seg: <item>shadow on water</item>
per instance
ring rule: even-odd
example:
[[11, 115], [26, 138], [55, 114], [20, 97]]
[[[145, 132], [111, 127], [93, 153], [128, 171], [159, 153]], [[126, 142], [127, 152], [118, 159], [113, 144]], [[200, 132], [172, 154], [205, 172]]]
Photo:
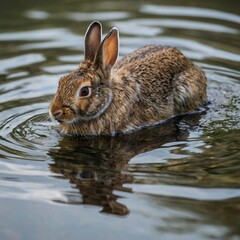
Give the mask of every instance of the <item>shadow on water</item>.
[[[240, 211], [238, 188], [240, 184], [235, 184], [238, 177], [234, 169], [238, 166], [237, 159], [229, 161], [221, 157], [227, 151], [220, 143], [223, 136], [227, 138], [233, 136], [232, 132], [228, 133], [215, 133], [211, 139], [203, 137], [205, 144], [209, 144], [215, 149], [211, 154], [211, 150], [206, 150], [206, 153], [193, 153], [190, 157], [183, 159], [176, 159], [162, 163], [156, 163], [132, 164], [131, 160], [135, 157], [147, 152], [157, 149], [161, 151], [169, 144], [182, 143], [189, 140], [190, 132], [196, 132], [202, 119], [202, 114], [187, 115], [172, 119], [168, 122], [153, 128], [140, 130], [131, 134], [114, 137], [81, 138], [65, 136], [59, 141], [58, 146], [49, 150], [48, 154], [51, 158], [50, 169], [53, 173], [57, 173], [59, 178], [67, 179], [73, 188], [78, 190], [82, 201], [68, 193], [66, 202], [56, 201], [65, 204], [76, 204], [93, 205], [101, 207], [101, 212], [122, 216], [128, 215], [129, 211], [128, 205], [123, 203], [124, 193], [135, 193], [154, 205], [149, 209], [152, 221], [153, 217], [158, 223], [156, 230], [162, 233], [177, 233], [204, 232], [206, 237], [217, 236], [231, 237], [240, 235], [238, 224], [239, 218], [236, 213]], [[161, 184], [167, 184], [167, 188], [181, 187], [183, 192], [189, 187], [189, 193], [181, 195], [176, 188], [176, 194], [171, 195], [164, 193], [164, 188], [153, 192], [147, 192], [147, 186], [143, 192], [134, 189], [134, 185], [139, 183], [145, 185], [150, 184], [157, 189]], [[151, 208], [162, 209], [160, 216], [154, 216]], [[136, 177], [134, 173], [146, 175], [141, 179]], [[203, 191], [199, 196], [196, 191], [198, 188]], [[214, 232], [215, 225], [219, 225], [218, 232]], [[158, 174], [156, 179], [152, 181], [154, 174]], [[233, 195], [228, 192], [232, 187]], [[160, 183], [154, 184], [157, 178]], [[199, 155], [201, 155], [201, 160], [197, 161]], [[180, 149], [176, 154], [181, 155]], [[236, 196], [234, 196], [234, 190], [236, 190]], [[147, 176], [149, 172], [150, 181]], [[172, 210], [169, 216], [169, 209]], [[161, 152], [158, 157], [161, 158]]]
[[[120, 215], [124, 215], [128, 214], [128, 207], [118, 202], [118, 196], [113, 192], [116, 190], [131, 192], [132, 188], [124, 187], [124, 184], [132, 183], [133, 178], [129, 171], [129, 162], [134, 156], [159, 148], [166, 143], [185, 140], [188, 136], [191, 126], [196, 126], [200, 118], [199, 114], [181, 117], [173, 119], [168, 122], [156, 127], [145, 129], [126, 135], [120, 135], [116, 137], [108, 137], [104, 136], [95, 138], [79, 138], [65, 137], [59, 141], [58, 148], [50, 149], [48, 154], [54, 160], [50, 165], [50, 169], [55, 173], [59, 173], [71, 183], [73, 187], [78, 189], [82, 197], [82, 204], [88, 204], [103, 206], [102, 212]], [[188, 124], [189, 128], [182, 128], [180, 123], [184, 120]], [[68, 201], [69, 204], [76, 202], [70, 198]]]

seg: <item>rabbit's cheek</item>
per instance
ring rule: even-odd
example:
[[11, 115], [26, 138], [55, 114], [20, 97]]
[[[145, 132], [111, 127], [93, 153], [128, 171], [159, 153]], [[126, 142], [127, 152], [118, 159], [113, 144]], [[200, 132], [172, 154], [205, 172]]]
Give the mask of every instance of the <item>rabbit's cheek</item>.
[[[98, 117], [103, 113], [105, 112], [109, 105], [112, 99], [111, 94], [101, 93], [103, 94], [88, 99], [87, 103], [85, 104], [85, 108], [83, 112], [83, 107], [78, 113], [84, 117], [88, 117], [86, 118], [91, 119]], [[81, 105], [83, 106], [83, 102]]]
[[76, 105], [78, 106], [78, 111], [81, 116], [85, 115], [87, 112], [88, 107], [89, 109], [89, 99], [81, 99], [79, 100], [78, 100]]
[[102, 100], [101, 100], [98, 98], [97, 98], [92, 101], [90, 103], [86, 112], [87, 112], [88, 115], [94, 115], [98, 112], [100, 111], [100, 107], [101, 107]]
[[79, 110], [78, 112], [81, 117], [90, 117], [90, 118], [98, 113], [102, 100], [93, 97], [93, 98], [82, 99], [78, 102]]
[[112, 101], [112, 92], [105, 89], [105, 91], [101, 93], [102, 94], [97, 97], [97, 95], [90, 104], [88, 110], [89, 115], [96, 117], [97, 117], [104, 113], [107, 109]]

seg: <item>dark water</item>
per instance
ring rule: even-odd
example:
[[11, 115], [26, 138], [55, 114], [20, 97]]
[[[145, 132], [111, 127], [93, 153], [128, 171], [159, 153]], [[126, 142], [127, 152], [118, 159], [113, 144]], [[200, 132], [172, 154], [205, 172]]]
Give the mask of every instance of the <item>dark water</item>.
[[[240, 6], [239, 1], [228, 0], [198, 1], [79, 1], [70, 0], [48, 1], [20, 1], [13, 0], [0, 2], [0, 175], [0, 240], [37, 239], [187, 239], [240, 239], [240, 68]], [[83, 39], [86, 28], [92, 20], [101, 20], [105, 33], [113, 26], [119, 27], [121, 42], [121, 56], [152, 42], [176, 46], [197, 64], [203, 68], [208, 78], [208, 94], [210, 103], [206, 112], [174, 119], [163, 125], [124, 136], [113, 138], [80, 139], [59, 135], [48, 117], [48, 106], [56, 90], [58, 80], [60, 76], [75, 68], [83, 57]]]

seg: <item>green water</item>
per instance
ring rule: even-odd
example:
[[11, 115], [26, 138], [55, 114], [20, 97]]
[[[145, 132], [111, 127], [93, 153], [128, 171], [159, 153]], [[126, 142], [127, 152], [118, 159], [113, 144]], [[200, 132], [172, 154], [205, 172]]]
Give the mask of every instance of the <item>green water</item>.
[[[41, 1], [20, 1], [13, 0], [0, 2], [0, 240], [29, 239], [33, 240], [52, 239], [199, 239], [240, 239], [240, 68], [240, 5], [238, 1], [229, 0], [195, 1], [79, 1], [75, 0]], [[90, 139], [73, 138], [59, 134], [48, 116], [49, 104], [56, 90], [59, 77], [76, 68], [83, 57], [83, 41], [86, 28], [94, 20], [102, 21], [104, 34], [114, 25], [120, 29], [120, 55], [123, 56], [147, 44], [167, 44], [178, 48], [205, 71], [208, 79], [208, 110], [202, 113], [174, 119], [160, 126], [113, 138], [105, 137]]]

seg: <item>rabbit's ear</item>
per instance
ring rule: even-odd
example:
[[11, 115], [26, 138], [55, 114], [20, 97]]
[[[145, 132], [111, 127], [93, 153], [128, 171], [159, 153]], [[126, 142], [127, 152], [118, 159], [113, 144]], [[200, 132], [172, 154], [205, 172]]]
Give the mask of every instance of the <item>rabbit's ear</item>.
[[95, 64], [101, 68], [104, 71], [108, 73], [110, 73], [109, 72], [115, 63], [117, 59], [118, 55], [119, 47], [119, 36], [118, 29], [114, 27], [111, 30], [108, 34], [104, 39], [101, 44], [96, 55], [95, 60]]
[[85, 55], [85, 60], [89, 60], [92, 62], [93, 62], [96, 54], [101, 42], [102, 29], [101, 24], [97, 21], [96, 21], [92, 23], [88, 28], [85, 35], [85, 50], [84, 57]]

